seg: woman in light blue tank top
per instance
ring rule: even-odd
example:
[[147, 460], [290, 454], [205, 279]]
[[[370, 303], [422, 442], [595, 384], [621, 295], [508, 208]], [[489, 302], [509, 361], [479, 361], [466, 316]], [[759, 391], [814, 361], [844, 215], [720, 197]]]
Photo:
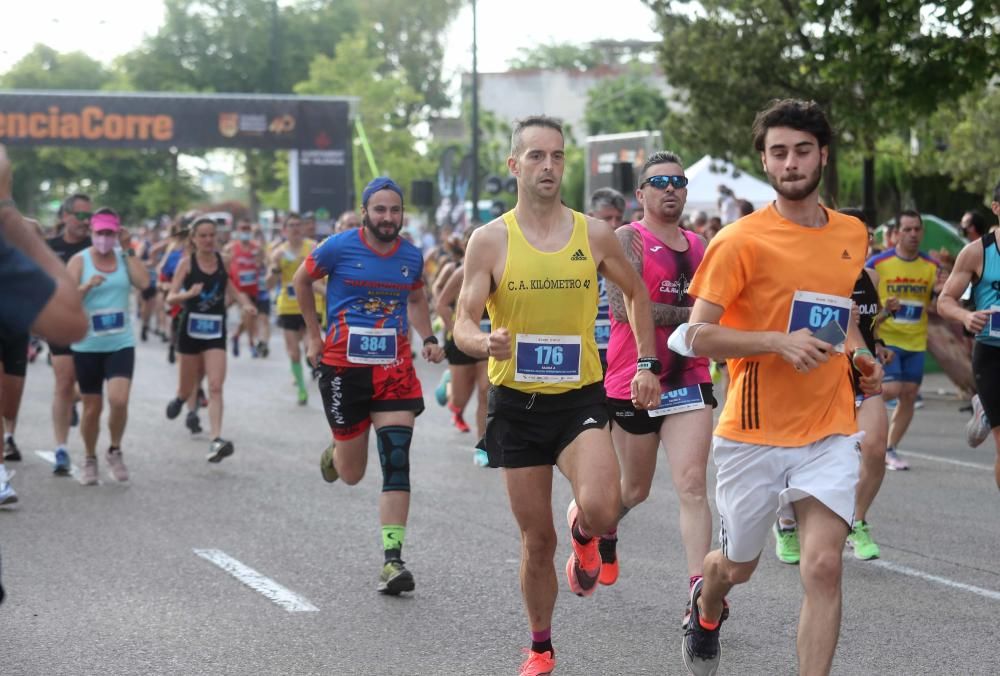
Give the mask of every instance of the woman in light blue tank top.
[[135, 339], [130, 317], [129, 304], [131, 288], [144, 289], [149, 285], [149, 273], [129, 246], [130, 236], [122, 229], [117, 215], [111, 209], [101, 209], [94, 214], [91, 221], [93, 244], [72, 258], [67, 266], [70, 276], [78, 282], [89, 324], [88, 332], [84, 339], [72, 345], [74, 365], [83, 405], [80, 427], [85, 447], [86, 456], [80, 482], [85, 485], [98, 484], [96, 447], [100, 429], [104, 382], [108, 380], [109, 428], [111, 442], [105, 457], [114, 480], [127, 481], [128, 475], [120, 448], [127, 418], [127, 410], [134, 364]]

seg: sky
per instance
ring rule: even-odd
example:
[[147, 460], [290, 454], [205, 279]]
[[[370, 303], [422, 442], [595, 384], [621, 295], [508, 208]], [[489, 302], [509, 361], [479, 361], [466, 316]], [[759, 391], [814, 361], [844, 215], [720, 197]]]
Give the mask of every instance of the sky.
[[[479, 0], [477, 4], [479, 69], [484, 72], [505, 71], [507, 61], [516, 56], [522, 48], [549, 42], [586, 42], [597, 39], [657, 39], [652, 29], [653, 12], [639, 0], [615, 0], [613, 12], [607, 0]], [[81, 51], [106, 64], [140, 44], [144, 36], [155, 33], [164, 16], [162, 0], [30, 0], [31, 11], [6, 12], [3, 21], [4, 34], [0, 44], [0, 72], [7, 70], [38, 43], [44, 43], [62, 52]], [[446, 35], [445, 75], [448, 80], [471, 67], [471, 4], [461, 11]], [[0, 6], [11, 4], [17, 0], [0, 0]]]

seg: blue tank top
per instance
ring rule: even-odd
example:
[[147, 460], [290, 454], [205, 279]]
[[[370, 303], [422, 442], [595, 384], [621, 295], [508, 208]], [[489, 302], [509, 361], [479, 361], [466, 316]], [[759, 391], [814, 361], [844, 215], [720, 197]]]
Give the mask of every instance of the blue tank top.
[[983, 245], [983, 268], [981, 277], [973, 287], [973, 294], [976, 310], [989, 310], [996, 307], [999, 311], [991, 316], [991, 320], [977, 336], [976, 340], [988, 345], [1000, 347], [1000, 252], [995, 232], [991, 232], [980, 239]]
[[104, 277], [103, 283], [89, 290], [83, 298], [83, 306], [88, 318], [88, 332], [84, 339], [72, 345], [72, 350], [79, 352], [114, 352], [136, 345], [130, 317], [129, 302], [131, 285], [126, 264], [119, 255], [115, 257], [116, 267], [114, 272], [106, 273], [97, 269], [94, 264], [92, 256], [92, 249], [88, 248], [81, 253], [83, 264], [81, 284], [87, 283], [89, 279], [98, 274]]

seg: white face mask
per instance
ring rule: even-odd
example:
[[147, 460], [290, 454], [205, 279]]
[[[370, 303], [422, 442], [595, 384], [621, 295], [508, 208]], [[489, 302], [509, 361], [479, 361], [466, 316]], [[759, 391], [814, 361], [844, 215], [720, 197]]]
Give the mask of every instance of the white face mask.
[[103, 255], [111, 252], [114, 248], [117, 242], [117, 239], [114, 234], [108, 235], [95, 234], [92, 238], [93, 245], [96, 251]]
[[249, 242], [252, 238], [252, 233], [245, 231], [237, 231], [237, 239], [242, 242]]

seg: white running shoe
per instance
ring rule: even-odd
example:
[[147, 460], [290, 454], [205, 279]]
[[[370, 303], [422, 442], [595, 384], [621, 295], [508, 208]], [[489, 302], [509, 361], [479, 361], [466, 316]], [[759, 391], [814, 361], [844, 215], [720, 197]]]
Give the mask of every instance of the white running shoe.
[[985, 413], [978, 394], [972, 397], [971, 403], [973, 408], [972, 416], [966, 426], [966, 438], [968, 445], [972, 448], [978, 447], [989, 436], [991, 429], [990, 423]]

